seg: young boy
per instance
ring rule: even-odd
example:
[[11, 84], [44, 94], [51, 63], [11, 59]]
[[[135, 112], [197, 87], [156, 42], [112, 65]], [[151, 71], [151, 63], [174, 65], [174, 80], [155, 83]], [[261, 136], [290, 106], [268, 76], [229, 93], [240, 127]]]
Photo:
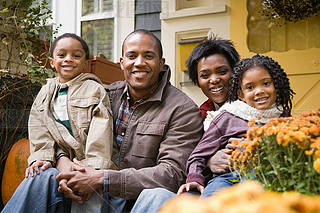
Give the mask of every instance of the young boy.
[[115, 164], [111, 160], [113, 144], [113, 120], [108, 96], [100, 81], [94, 74], [84, 73], [88, 65], [89, 51], [87, 44], [82, 38], [74, 34], [66, 33], [56, 38], [53, 43], [50, 51], [51, 57], [50, 63], [52, 68], [57, 71], [58, 77], [52, 79], [48, 79], [47, 84], [42, 87], [34, 102], [30, 113], [29, 122], [29, 134], [31, 154], [28, 159], [28, 167], [26, 171], [26, 178], [29, 174], [33, 177], [35, 172], [39, 175], [39, 166], [44, 170], [50, 167], [54, 167], [57, 161], [62, 157], [75, 158], [96, 169], [116, 169]]

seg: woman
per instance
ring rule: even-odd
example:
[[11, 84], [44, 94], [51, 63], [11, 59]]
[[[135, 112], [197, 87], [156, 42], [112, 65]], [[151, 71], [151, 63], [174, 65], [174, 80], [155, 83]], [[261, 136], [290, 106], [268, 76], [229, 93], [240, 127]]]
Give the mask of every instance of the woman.
[[[239, 54], [235, 49], [231, 41], [215, 37], [213, 39], [209, 39], [195, 47], [186, 61], [186, 64], [190, 78], [194, 84], [200, 87], [202, 91], [208, 98], [200, 107], [203, 119], [205, 119], [208, 111], [215, 111], [226, 102], [229, 85], [229, 81], [235, 65], [239, 60]], [[160, 187], [155, 189], [146, 189], [142, 191], [131, 212], [157, 212], [163, 203], [168, 199], [176, 195], [176, 194]], [[230, 149], [222, 149], [208, 161], [208, 166], [212, 173], [225, 173], [229, 172], [228, 161], [228, 157], [232, 150]], [[210, 171], [204, 171], [204, 173], [210, 173]]]
[[206, 117], [207, 111], [213, 111], [218, 110], [220, 106], [224, 104], [227, 98], [229, 83], [231, 76], [233, 68], [239, 59], [239, 54], [235, 49], [231, 41], [223, 39], [217, 38], [213, 38], [215, 39], [205, 41], [194, 48], [189, 57], [186, 61], [186, 64], [190, 78], [194, 84], [201, 88], [202, 92], [208, 97], [208, 100], [203, 103], [200, 107], [201, 112], [204, 120]]

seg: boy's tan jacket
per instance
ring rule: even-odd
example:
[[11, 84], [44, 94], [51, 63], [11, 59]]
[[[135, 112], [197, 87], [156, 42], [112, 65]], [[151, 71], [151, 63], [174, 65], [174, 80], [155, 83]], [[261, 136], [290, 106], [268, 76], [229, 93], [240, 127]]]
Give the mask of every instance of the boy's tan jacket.
[[35, 100], [31, 109], [28, 126], [30, 143], [30, 148], [31, 154], [28, 159], [28, 164], [31, 165], [34, 161], [39, 160], [51, 161], [55, 166], [55, 154], [57, 150], [70, 154], [71, 161], [74, 157], [90, 166], [97, 169], [117, 169], [111, 160], [113, 144], [113, 119], [108, 96], [100, 81], [95, 75], [87, 73], [83, 73], [70, 81], [67, 97], [67, 107], [69, 119], [73, 134], [73, 136], [68, 132], [67, 128], [55, 120], [52, 113], [53, 107], [53, 102], [59, 83], [58, 78], [48, 79], [47, 84], [42, 87]]

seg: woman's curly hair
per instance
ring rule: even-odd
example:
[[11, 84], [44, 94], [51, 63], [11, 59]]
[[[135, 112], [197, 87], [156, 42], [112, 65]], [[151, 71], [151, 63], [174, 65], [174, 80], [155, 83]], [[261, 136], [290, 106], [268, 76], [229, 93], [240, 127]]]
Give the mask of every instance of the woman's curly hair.
[[227, 60], [232, 70], [230, 71], [232, 71], [235, 65], [239, 60], [240, 57], [238, 53], [234, 47], [233, 43], [229, 40], [224, 39], [216, 37], [211, 38], [213, 39], [208, 39], [196, 46], [192, 51], [185, 63], [188, 71], [189, 77], [195, 85], [199, 86], [198, 75], [198, 71], [197, 69], [198, 63], [202, 58], [207, 57], [214, 54], [220, 54], [224, 56]]
[[234, 101], [238, 99], [237, 93], [241, 88], [241, 84], [244, 73], [248, 70], [255, 67], [259, 67], [263, 68], [268, 71], [272, 78], [276, 92], [276, 106], [283, 106], [285, 110], [291, 112], [292, 106], [292, 100], [294, 93], [290, 87], [290, 83], [288, 78], [286, 74], [279, 64], [271, 58], [267, 56], [263, 56], [258, 54], [251, 58], [247, 58], [243, 59], [237, 63], [234, 69], [229, 85], [229, 101]]

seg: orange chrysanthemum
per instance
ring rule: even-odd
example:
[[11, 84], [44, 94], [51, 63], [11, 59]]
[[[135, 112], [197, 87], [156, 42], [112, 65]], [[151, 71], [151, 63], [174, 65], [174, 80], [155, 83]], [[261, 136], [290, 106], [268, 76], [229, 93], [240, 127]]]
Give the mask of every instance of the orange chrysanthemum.
[[234, 149], [238, 144], [238, 140], [236, 139], [231, 142], [231, 143]]
[[313, 166], [314, 168], [317, 172], [318, 173], [320, 174], [320, 158], [317, 158], [314, 162]]
[[305, 150], [305, 154], [309, 156], [311, 156], [312, 155], [314, 151], [312, 150]]

